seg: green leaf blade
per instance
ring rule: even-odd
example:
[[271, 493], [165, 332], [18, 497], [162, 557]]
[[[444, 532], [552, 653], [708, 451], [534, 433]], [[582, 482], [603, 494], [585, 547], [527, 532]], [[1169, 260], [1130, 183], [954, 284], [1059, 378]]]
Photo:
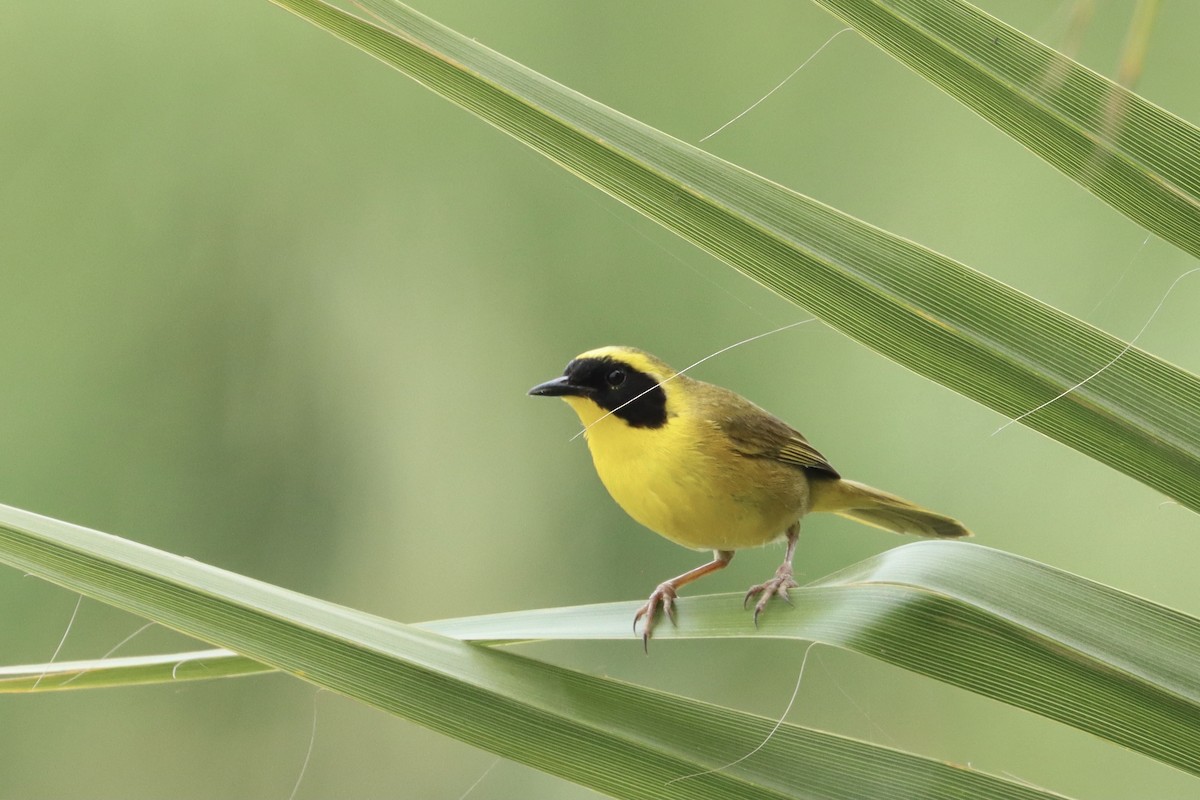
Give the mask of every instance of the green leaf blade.
[[[0, 561], [373, 706], [500, 755], [620, 798], [685, 798], [742, 799], [889, 797], [918, 800], [972, 797], [987, 800], [1033, 800], [1056, 795], [915, 755], [785, 723], [777, 729], [770, 719], [560, 668], [499, 650], [483, 648], [311, 598], [125, 540], [0, 506]], [[725, 767], [766, 741], [755, 757]]]
[[1200, 257], [1200, 129], [960, 0], [815, 0], [875, 44], [954, 97], [1122, 213], [1192, 255]]
[[[922, 542], [897, 548], [791, 592], [792, 605], [774, 604], [754, 632], [736, 594], [679, 599], [679, 627], [659, 626], [655, 638], [720, 638], [759, 635], [817, 641], [855, 651], [1039, 714], [1113, 741], [1200, 776], [1200, 620], [1053, 568], [990, 549], [959, 542]], [[512, 641], [539, 639], [629, 639], [628, 625], [638, 603], [618, 603], [563, 609], [522, 612], [428, 623], [428, 629], [467, 640]]]
[[363, 4], [391, 28], [389, 32], [314, 0], [274, 0], [400, 70], [811, 312], [823, 321], [915, 371], [1010, 416], [1025, 424], [1152, 486], [1194, 510], [1200, 510], [1200, 378], [952, 260], [829, 208], [613, 111], [473, 42], [390, 0], [364, 0]]
[[22, 693], [123, 687], [236, 677], [274, 672], [273, 668], [224, 649], [159, 655], [105, 658], [82, 661], [60, 662], [29, 666], [0, 667], [0, 693]]
[[[1036, 562], [966, 543], [924, 542], [898, 548], [793, 591], [792, 605], [774, 604], [755, 629], [735, 594], [680, 598], [678, 626], [660, 625], [654, 641], [676, 638], [739, 638], [761, 636], [816, 641], [857, 652], [1047, 717], [1117, 743], [1191, 773], [1200, 772], [1200, 620]], [[498, 643], [537, 640], [612, 639], [638, 645], [629, 624], [639, 603], [631, 602], [507, 613], [426, 623], [415, 627], [469, 642]], [[230, 668], [249, 670], [242, 656], [229, 656]], [[39, 666], [16, 670], [27, 683]]]

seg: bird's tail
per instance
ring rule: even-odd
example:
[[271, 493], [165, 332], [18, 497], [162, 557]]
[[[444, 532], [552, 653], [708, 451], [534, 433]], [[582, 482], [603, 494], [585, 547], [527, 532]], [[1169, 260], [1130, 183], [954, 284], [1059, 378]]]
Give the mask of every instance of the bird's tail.
[[834, 513], [868, 525], [899, 533], [944, 538], [971, 536], [971, 532], [957, 520], [928, 510], [901, 498], [858, 482], [842, 479], [824, 480], [812, 480], [812, 504], [810, 510]]

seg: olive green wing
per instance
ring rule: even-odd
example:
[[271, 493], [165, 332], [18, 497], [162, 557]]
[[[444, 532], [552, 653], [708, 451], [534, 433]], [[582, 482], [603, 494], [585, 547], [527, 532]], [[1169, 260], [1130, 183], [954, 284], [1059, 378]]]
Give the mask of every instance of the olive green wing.
[[731, 413], [717, 416], [717, 424], [736, 452], [747, 457], [768, 458], [802, 469], [812, 470], [836, 478], [841, 477], [834, 467], [800, 433], [767, 412], [740, 398], [742, 402], [730, 409]]

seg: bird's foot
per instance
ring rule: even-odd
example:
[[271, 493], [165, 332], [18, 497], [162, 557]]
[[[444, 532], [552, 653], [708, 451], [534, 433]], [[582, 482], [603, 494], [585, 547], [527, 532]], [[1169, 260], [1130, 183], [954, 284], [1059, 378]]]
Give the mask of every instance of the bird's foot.
[[787, 590], [800, 586], [793, 578], [793, 569], [790, 563], [784, 562], [777, 570], [774, 578], [764, 583], [753, 586], [746, 593], [743, 603], [745, 607], [753, 598], [762, 595], [755, 606], [753, 617], [755, 626], [757, 629], [759, 616], [765, 609], [772, 597], [777, 596], [790, 604]]
[[677, 597], [676, 588], [669, 582], [664, 582], [658, 586], [650, 596], [647, 602], [636, 612], [633, 625], [636, 635], [638, 622], [644, 619], [642, 636], [644, 648], [648, 653], [648, 642], [656, 623], [656, 615], [660, 607], [673, 624], [675, 623], [675, 615], [674, 602]]

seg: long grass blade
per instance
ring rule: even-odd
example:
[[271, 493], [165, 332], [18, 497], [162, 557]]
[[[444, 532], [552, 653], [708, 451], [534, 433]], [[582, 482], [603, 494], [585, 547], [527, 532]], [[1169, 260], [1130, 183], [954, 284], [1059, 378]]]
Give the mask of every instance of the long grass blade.
[[[968, 769], [791, 724], [776, 726], [773, 720], [550, 665], [497, 649], [477, 646], [325, 602], [115, 537], [0, 505], [0, 561], [102, 601], [497, 754], [620, 798], [712, 798], [743, 799], [880, 797], [948, 800], [965, 797], [1005, 800], [1048, 798], [1053, 794]], [[761, 745], [754, 758], [724, 766]]]
[[[1200, 258], [1200, 129], [962, 0], [814, 0], [875, 44], [982, 116], [1078, 183], [1155, 234]], [[1120, 78], [1131, 84], [1140, 68], [1140, 54], [1157, 10], [1155, 3], [1142, 3], [1131, 36], [1132, 52]]]
[[[680, 598], [678, 626], [660, 625], [655, 639], [769, 637], [816, 641], [858, 652], [1054, 719], [1198, 775], [1200, 770], [1200, 620], [1041, 564], [983, 547], [961, 543], [925, 542], [904, 546], [791, 592], [792, 605], [775, 604], [754, 628], [735, 594]], [[640, 601], [525, 611], [422, 623], [417, 627], [465, 641], [501, 644], [538, 640], [608, 639], [635, 643], [629, 624]], [[157, 668], [159, 681], [178, 680], [158, 663], [91, 663], [97, 686], [149, 682], [146, 675]], [[84, 667], [66, 664], [0, 669], [0, 691], [29, 691], [42, 669], [52, 669], [39, 691], [56, 691], [62, 676]], [[229, 674], [254, 673], [254, 661], [229, 652], [218, 660]], [[213, 664], [213, 651], [201, 651], [192, 658]], [[186, 663], [182, 655], [161, 658]], [[208, 677], [196, 669], [188, 674]]]
[[390, 0], [361, 0], [384, 28], [315, 0], [273, 0], [279, 4], [393, 66], [815, 314], [820, 319], [904, 365], [1142, 481], [1195, 510], [1200, 508], [1200, 379], [950, 259], [871, 226], [739, 168], [580, 95]]
[[33, 665], [0, 667], [0, 693], [25, 693], [136, 686], [235, 677], [276, 672], [273, 668], [225, 649], [220, 648], [189, 652], [81, 660]]

